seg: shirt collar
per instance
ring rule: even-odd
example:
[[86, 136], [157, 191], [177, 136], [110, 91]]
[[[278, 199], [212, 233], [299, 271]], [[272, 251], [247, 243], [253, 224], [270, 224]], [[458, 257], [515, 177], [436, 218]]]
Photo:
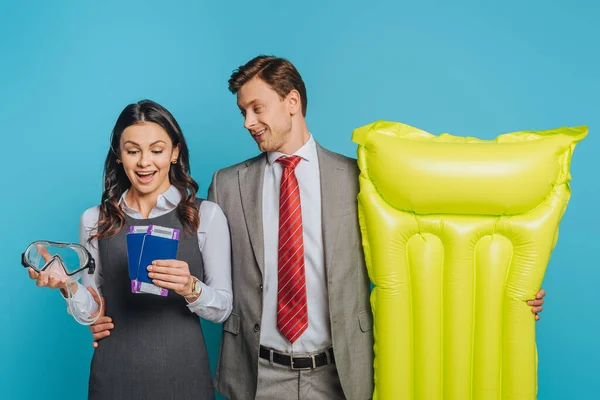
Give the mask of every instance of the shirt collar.
[[[299, 149], [292, 155], [301, 156], [304, 160], [309, 162], [317, 160], [317, 154], [316, 143], [313, 137], [309, 132], [309, 138], [307, 142]], [[291, 156], [276, 151], [274, 152], [267, 152], [267, 160], [271, 166], [279, 157], [284, 156]]]
[[[168, 189], [164, 193], [160, 194], [157, 199], [157, 203], [156, 208], [160, 207], [163, 208], [167, 207], [168, 203], [173, 207], [177, 206], [181, 200], [181, 195], [178, 189], [174, 186], [170, 185]], [[121, 208], [125, 213], [129, 214], [134, 213], [139, 211], [132, 208], [128, 205], [126, 200], [126, 196], [129, 190], [128, 188], [122, 195], [118, 203]]]

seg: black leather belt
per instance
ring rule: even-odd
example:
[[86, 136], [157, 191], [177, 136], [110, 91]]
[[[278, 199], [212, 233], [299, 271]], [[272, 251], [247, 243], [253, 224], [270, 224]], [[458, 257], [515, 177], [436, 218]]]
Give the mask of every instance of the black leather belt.
[[271, 361], [275, 363], [289, 367], [293, 370], [305, 370], [312, 369], [329, 364], [334, 364], [335, 361], [332, 347], [328, 349], [324, 352], [312, 355], [304, 356], [298, 356], [294, 357], [271, 350], [261, 345], [259, 353], [260, 358]]

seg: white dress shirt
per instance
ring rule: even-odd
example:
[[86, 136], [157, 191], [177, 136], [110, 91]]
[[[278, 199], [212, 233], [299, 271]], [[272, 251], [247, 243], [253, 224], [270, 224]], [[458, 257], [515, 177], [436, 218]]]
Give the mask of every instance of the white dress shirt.
[[[201, 252], [204, 265], [204, 280], [201, 294], [197, 300], [187, 305], [190, 311], [205, 319], [218, 323], [222, 322], [228, 318], [232, 310], [231, 257], [231, 251], [229, 227], [225, 216], [221, 209], [215, 202], [203, 201], [200, 207], [200, 223], [197, 233], [199, 248]], [[93, 275], [96, 286], [101, 294], [102, 288], [102, 268], [99, 252], [97, 238], [88, 243], [88, 238], [96, 233], [99, 216], [99, 205], [85, 211], [81, 217], [80, 226], [80, 243], [87, 248], [96, 262], [96, 268]], [[156, 206], [150, 211], [149, 218], [158, 217], [174, 210], [181, 200], [181, 196], [177, 188], [170, 186], [168, 190], [158, 197]], [[97, 309], [97, 304], [89, 292], [78, 283], [78, 289], [69, 302], [85, 315], [92, 315]], [[140, 212], [128, 206], [126, 200], [127, 190], [121, 197], [119, 204], [122, 210], [131, 217], [137, 219], [143, 219]], [[82, 281], [84, 287], [93, 286], [90, 275], [84, 274]]]
[[263, 310], [260, 343], [264, 346], [283, 352], [292, 354], [311, 353], [323, 350], [331, 346], [331, 336], [322, 233], [320, 175], [316, 144], [311, 134], [309, 139], [294, 155], [303, 157], [295, 170], [300, 190], [304, 247], [308, 318], [308, 327], [298, 339], [292, 344], [281, 334], [277, 327], [277, 316], [279, 224], [279, 200], [282, 165], [274, 161], [285, 154], [269, 151], [264, 172], [263, 200], [262, 204], [264, 240], [264, 259]]

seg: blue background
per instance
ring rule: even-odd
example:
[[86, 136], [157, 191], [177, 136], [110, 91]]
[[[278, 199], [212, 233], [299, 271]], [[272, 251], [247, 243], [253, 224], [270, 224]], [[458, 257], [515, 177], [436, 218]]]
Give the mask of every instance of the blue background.
[[[577, 147], [572, 164], [573, 196], [563, 220], [559, 240], [546, 274], [547, 302], [538, 329], [540, 399], [579, 399], [599, 397], [600, 387], [597, 370], [600, 353], [597, 296], [600, 213], [598, 179], [600, 141], [595, 129], [600, 124], [600, 11], [596, 1], [462, 1], [449, 5], [442, 1], [298, 2], [266, 1], [243, 2], [159, 1], [1, 1], [0, 6], [0, 123], [2, 160], [0, 214], [2, 267], [0, 327], [0, 396], [4, 399], [85, 399], [92, 350], [89, 332], [70, 318], [58, 293], [35, 287], [19, 264], [20, 254], [29, 242], [39, 238], [77, 242], [80, 214], [100, 201], [103, 161], [108, 149], [110, 132], [120, 111], [129, 103], [147, 97], [167, 106], [182, 126], [191, 150], [193, 175], [205, 195], [213, 171], [255, 155], [258, 149], [244, 129], [234, 96], [227, 91], [227, 80], [233, 69], [262, 52], [286, 57], [296, 64], [308, 86], [308, 127], [324, 147], [352, 156], [357, 149], [350, 139], [353, 129], [379, 119], [401, 121], [436, 134], [446, 132], [489, 139], [498, 134], [525, 129], [538, 130], [563, 126], [590, 125], [590, 135]], [[220, 326], [204, 324], [213, 366], [218, 352]]]

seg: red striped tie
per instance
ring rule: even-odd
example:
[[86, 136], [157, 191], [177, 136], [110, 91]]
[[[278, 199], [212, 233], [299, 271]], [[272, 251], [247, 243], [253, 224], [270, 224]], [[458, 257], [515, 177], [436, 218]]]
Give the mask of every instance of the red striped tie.
[[300, 192], [298, 183], [294, 170], [301, 160], [300, 156], [292, 156], [288, 157], [280, 157], [277, 161], [283, 166], [283, 170], [280, 187], [278, 271], [278, 299], [277, 326], [280, 332], [292, 343], [305, 331], [308, 325], [306, 294], [306, 283], [304, 261], [304, 250]]

